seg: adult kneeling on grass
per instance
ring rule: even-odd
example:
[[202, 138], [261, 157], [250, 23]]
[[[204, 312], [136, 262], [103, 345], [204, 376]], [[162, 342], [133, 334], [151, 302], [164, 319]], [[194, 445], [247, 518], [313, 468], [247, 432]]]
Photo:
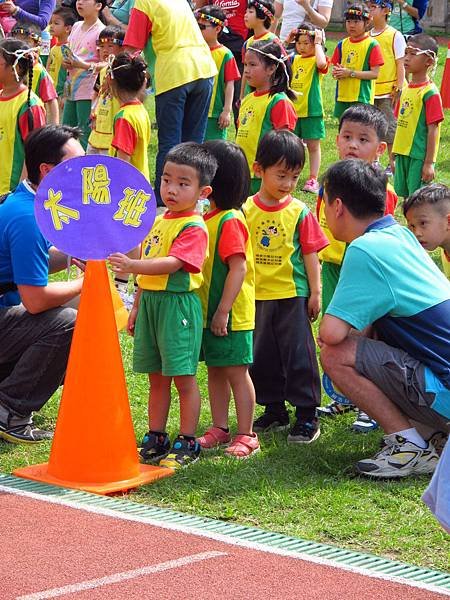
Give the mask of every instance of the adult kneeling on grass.
[[0, 437], [10, 442], [32, 443], [51, 438], [52, 433], [37, 428], [33, 425], [32, 412], [40, 410], [60, 385], [65, 373], [76, 315], [76, 310], [61, 306], [77, 296], [81, 292], [82, 278], [73, 281], [48, 283], [49, 273], [64, 269], [67, 264], [67, 257], [52, 247], [39, 230], [34, 215], [34, 203], [37, 186], [43, 178], [56, 164], [73, 157], [83, 155], [84, 151], [78, 140], [78, 130], [65, 126], [50, 125], [36, 130], [29, 135], [25, 144], [25, 159], [28, 175], [0, 206]]
[[392, 216], [384, 216], [387, 177], [375, 167], [360, 160], [353, 159], [338, 162], [329, 168], [324, 177], [324, 198], [327, 223], [335, 238], [349, 243], [337, 287], [321, 323], [318, 340], [323, 368], [350, 401], [378, 422], [385, 431], [383, 448], [373, 457], [359, 461], [355, 467], [360, 474], [378, 478], [397, 478], [412, 474], [433, 473], [439, 458], [432, 441], [426, 441], [412, 423], [423, 424], [435, 431], [448, 432], [450, 421], [450, 284], [410, 231], [396, 222]]

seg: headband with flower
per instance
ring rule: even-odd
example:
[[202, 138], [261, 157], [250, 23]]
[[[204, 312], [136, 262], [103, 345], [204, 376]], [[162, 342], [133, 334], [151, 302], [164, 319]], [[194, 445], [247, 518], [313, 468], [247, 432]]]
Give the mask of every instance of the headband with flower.
[[265, 6], [260, 2], [257, 0], [250, 0], [248, 3], [248, 7], [253, 6], [259, 10], [264, 13], [264, 15], [272, 21], [275, 19], [274, 14]]

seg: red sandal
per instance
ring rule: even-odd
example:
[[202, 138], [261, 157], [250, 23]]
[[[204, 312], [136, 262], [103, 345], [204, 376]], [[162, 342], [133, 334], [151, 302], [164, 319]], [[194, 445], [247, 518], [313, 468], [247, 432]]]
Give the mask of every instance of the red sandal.
[[255, 433], [252, 435], [239, 434], [235, 436], [228, 447], [225, 451], [225, 455], [240, 459], [247, 459], [260, 451], [259, 439]]
[[206, 450], [213, 449], [228, 445], [231, 439], [231, 435], [219, 427], [211, 426], [201, 437], [197, 438], [197, 442], [201, 445], [202, 448]]

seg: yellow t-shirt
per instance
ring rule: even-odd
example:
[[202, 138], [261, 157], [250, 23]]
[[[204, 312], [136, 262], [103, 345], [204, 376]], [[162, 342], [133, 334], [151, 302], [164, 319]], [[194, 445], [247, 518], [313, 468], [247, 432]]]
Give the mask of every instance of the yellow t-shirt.
[[[203, 261], [207, 253], [207, 230], [202, 217], [196, 213], [178, 217], [174, 215], [170, 217], [166, 214], [157, 217], [151, 230], [142, 243], [141, 250], [141, 259], [148, 259], [166, 257], [170, 255], [170, 251], [176, 239], [188, 228], [196, 228], [195, 233], [199, 238], [198, 248], [204, 240], [205, 253], [201, 253]], [[139, 287], [146, 290], [178, 292], [187, 292], [197, 289], [202, 285], [203, 277], [202, 272], [189, 272], [184, 269], [180, 269], [174, 273], [157, 275], [137, 275], [137, 282]], [[186, 256], [187, 263], [190, 257]], [[199, 262], [197, 257], [196, 262]]]
[[[118, 99], [107, 94], [102, 94], [100, 91], [93, 113], [96, 117], [94, 126], [89, 137], [89, 142], [94, 148], [105, 149], [110, 149], [113, 138], [113, 131], [114, 117], [120, 110], [120, 103]], [[99, 78], [101, 87], [106, 76], [107, 66], [100, 71]]]
[[110, 156], [117, 156], [118, 149], [131, 156], [131, 164], [141, 171], [145, 177], [149, 180], [148, 154], [148, 147], [150, 140], [151, 126], [148, 114], [142, 103], [138, 101], [135, 101], [122, 105], [119, 111], [114, 118], [114, 133], [109, 152]]
[[394, 41], [397, 30], [392, 27], [387, 26], [383, 32], [375, 35], [371, 33], [371, 37], [377, 40], [381, 48], [384, 61], [384, 63], [381, 67], [377, 78], [375, 81], [375, 97], [384, 96], [390, 94], [397, 80], [397, 65], [394, 52]]
[[210, 49], [204, 40], [189, 4], [186, 0], [136, 0], [132, 10], [130, 20], [123, 45], [142, 49], [152, 77], [152, 83], [157, 95], [194, 81], [215, 76], [217, 69], [211, 55]]

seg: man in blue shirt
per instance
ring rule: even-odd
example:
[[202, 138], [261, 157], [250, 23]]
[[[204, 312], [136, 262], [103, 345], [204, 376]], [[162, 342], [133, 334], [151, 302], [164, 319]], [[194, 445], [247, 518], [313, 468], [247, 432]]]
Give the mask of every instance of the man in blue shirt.
[[324, 176], [324, 197], [327, 222], [335, 238], [349, 243], [336, 290], [320, 326], [318, 342], [321, 348], [321, 360], [324, 370], [350, 401], [375, 419], [385, 431], [383, 448], [372, 458], [359, 461], [356, 467], [360, 474], [381, 478], [394, 478], [433, 472], [438, 460], [438, 455], [432, 443], [423, 439], [413, 422], [431, 427], [435, 431], [448, 432], [450, 417], [450, 284], [409, 230], [401, 226], [390, 216], [383, 216], [386, 190], [386, 178], [376, 167], [355, 159], [337, 162]]
[[76, 310], [62, 306], [77, 297], [81, 290], [82, 278], [73, 281], [48, 283], [48, 274], [65, 268], [67, 258], [52, 247], [39, 230], [34, 215], [34, 198], [39, 182], [54, 166], [62, 161], [85, 154], [79, 142], [77, 130], [63, 126], [46, 126], [33, 132], [28, 136], [25, 146], [25, 160], [28, 176], [0, 206], [0, 437], [10, 442], [32, 443], [50, 438], [52, 434], [34, 427], [31, 413], [40, 409], [60, 385], [65, 372], [76, 315]]

